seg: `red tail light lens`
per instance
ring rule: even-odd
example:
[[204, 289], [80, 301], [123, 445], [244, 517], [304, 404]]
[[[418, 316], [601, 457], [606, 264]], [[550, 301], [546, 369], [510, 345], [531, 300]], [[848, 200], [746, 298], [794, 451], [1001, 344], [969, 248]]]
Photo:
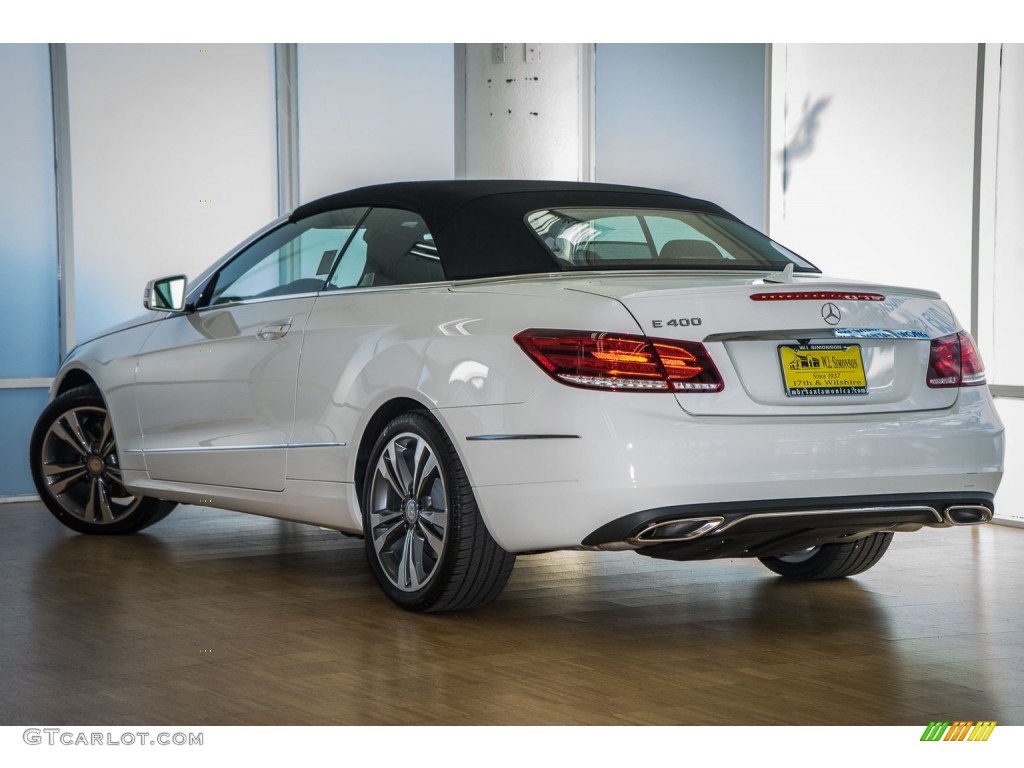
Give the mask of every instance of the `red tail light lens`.
[[971, 336], [967, 332], [962, 332], [958, 334], [960, 341], [961, 363], [961, 386], [977, 386], [986, 384], [984, 365], [979, 352]]
[[938, 338], [932, 340], [927, 375], [927, 383], [930, 388], [966, 387], [984, 385], [986, 381], [983, 363], [971, 336], [965, 332]]
[[648, 338], [636, 335], [564, 330], [530, 329], [517, 334], [514, 339], [539, 367], [559, 382], [584, 388], [629, 391], [717, 392], [724, 388], [724, 383], [703, 345], [695, 342]]

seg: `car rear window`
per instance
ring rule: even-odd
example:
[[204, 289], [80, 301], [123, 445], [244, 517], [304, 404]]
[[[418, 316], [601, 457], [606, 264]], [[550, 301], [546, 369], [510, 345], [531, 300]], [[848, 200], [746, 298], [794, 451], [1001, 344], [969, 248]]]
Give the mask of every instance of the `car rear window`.
[[813, 265], [754, 229], [734, 219], [704, 212], [611, 208], [554, 208], [534, 211], [526, 216], [527, 224], [564, 270], [645, 269], [782, 269], [792, 262], [795, 271], [818, 272]]

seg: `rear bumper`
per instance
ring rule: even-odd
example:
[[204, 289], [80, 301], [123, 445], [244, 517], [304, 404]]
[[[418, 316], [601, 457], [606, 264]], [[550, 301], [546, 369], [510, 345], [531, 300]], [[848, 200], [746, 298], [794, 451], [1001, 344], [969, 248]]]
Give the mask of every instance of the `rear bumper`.
[[[505, 550], [521, 552], [588, 546], [596, 532], [636, 513], [697, 505], [765, 503], [820, 506], [823, 500], [895, 495], [918, 501], [932, 494], [966, 494], [965, 498], [991, 501], [1003, 474], [1003, 428], [984, 388], [962, 389], [953, 408], [909, 413], [802, 417], [695, 417], [684, 413], [673, 398], [655, 394], [583, 392], [552, 383], [523, 404], [441, 409], [435, 411], [460, 453], [488, 529]], [[523, 439], [473, 439], [482, 436], [519, 437]], [[625, 531], [618, 541], [625, 542], [632, 531]]]
[[627, 515], [605, 524], [583, 539], [582, 545], [598, 548], [623, 542], [639, 547], [643, 554], [670, 559], [687, 560], [776, 555], [823, 544], [850, 540], [879, 531], [912, 531], [924, 527], [946, 527], [990, 522], [995, 511], [992, 493], [947, 493], [875, 495], [810, 499], [805, 498], [685, 505], [643, 511]]

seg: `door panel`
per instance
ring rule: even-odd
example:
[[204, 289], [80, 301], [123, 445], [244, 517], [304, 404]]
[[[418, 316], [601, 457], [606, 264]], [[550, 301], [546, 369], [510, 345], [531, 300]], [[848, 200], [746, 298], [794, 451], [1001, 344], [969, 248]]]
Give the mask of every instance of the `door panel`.
[[137, 398], [148, 472], [155, 479], [279, 491], [284, 489], [286, 449], [294, 420], [297, 367], [305, 324], [315, 298], [306, 296], [232, 305], [221, 305], [162, 321], [140, 352], [137, 377]]

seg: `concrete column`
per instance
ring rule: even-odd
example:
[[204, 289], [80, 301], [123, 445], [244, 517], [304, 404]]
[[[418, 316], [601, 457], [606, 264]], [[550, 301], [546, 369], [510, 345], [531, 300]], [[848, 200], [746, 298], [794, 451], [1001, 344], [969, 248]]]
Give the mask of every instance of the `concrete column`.
[[588, 180], [593, 178], [592, 140], [593, 132], [593, 46], [572, 44], [499, 44], [460, 45], [456, 60], [457, 87], [463, 102], [457, 105], [458, 137], [462, 146], [456, 148], [459, 176], [469, 178]]

